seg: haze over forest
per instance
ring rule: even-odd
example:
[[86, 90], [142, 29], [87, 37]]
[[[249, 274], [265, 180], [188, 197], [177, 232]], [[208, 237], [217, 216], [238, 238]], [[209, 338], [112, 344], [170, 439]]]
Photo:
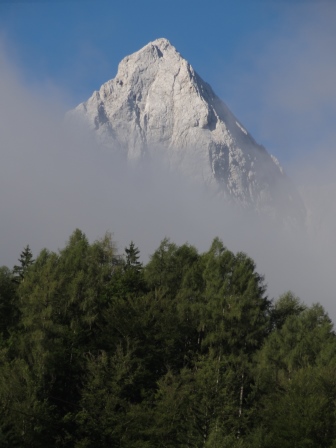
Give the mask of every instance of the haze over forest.
[[[326, 7], [313, 22], [311, 10], [302, 20], [294, 40], [280, 39], [264, 50], [269, 65], [275, 64], [276, 69], [265, 84], [264, 95], [268, 94], [267, 109], [263, 103], [262, 113], [251, 119], [251, 109], [242, 117], [237, 109], [233, 111], [243, 123], [250, 117], [252, 125], [259, 118], [266, 143], [253, 136], [273, 153], [275, 149], [267, 147], [270, 136], [279, 138], [274, 145], [286, 152], [286, 142], [291, 140], [296, 143], [298, 156], [282, 160], [279, 148], [275, 153], [303, 194], [308, 210], [309, 226], [308, 233], [289, 235], [274, 226], [269, 227], [248, 216], [242, 215], [206, 197], [205, 193], [175, 173], [166, 170], [160, 163], [138, 170], [122, 165], [109, 153], [100, 151], [84, 129], [69, 129], [63, 125], [64, 112], [74, 105], [67, 92], [52, 82], [29, 84], [20, 65], [11, 54], [12, 46], [5, 40], [1, 50], [0, 109], [0, 139], [2, 158], [0, 171], [1, 199], [1, 245], [0, 262], [10, 267], [14, 265], [23, 247], [29, 243], [36, 256], [43, 246], [54, 250], [61, 247], [75, 228], [80, 228], [93, 240], [103, 235], [106, 230], [113, 232], [120, 251], [132, 240], [137, 244], [145, 261], [166, 235], [179, 245], [187, 241], [204, 251], [217, 234], [229, 249], [235, 251], [242, 250], [255, 259], [259, 272], [265, 274], [269, 298], [275, 297], [289, 289], [307, 303], [321, 302], [334, 320], [336, 316], [333, 279], [334, 253], [336, 246], [335, 228], [334, 133], [331, 126], [335, 101], [334, 79], [336, 64], [332, 57], [335, 39], [331, 26], [334, 9], [325, 2]], [[251, 81], [237, 74], [237, 81], [232, 91], [229, 106], [235, 93], [238, 107], [243, 111], [244, 95], [252, 90]], [[259, 60], [258, 68], [261, 81], [263, 77], [263, 67]], [[290, 111], [287, 121], [279, 112]], [[287, 70], [289, 60], [297, 61]], [[297, 128], [306, 139], [297, 137]], [[287, 52], [288, 59], [278, 56]], [[226, 102], [222, 91], [216, 91]], [[316, 138], [318, 129], [323, 134]]]
[[[336, 447], [336, 341], [335, 264], [336, 240], [335, 122], [336, 118], [336, 3], [332, 0], [294, 2], [220, 1], [180, 3], [178, 15], [173, 3], [165, 5], [145, 0], [130, 8], [128, 3], [74, 1], [0, 0], [0, 269], [0, 446], [81, 448], [117, 446], [127, 448], [249, 448]], [[66, 112], [91, 96], [94, 89], [115, 76], [118, 61], [161, 36], [167, 37], [236, 116], [231, 122], [277, 157], [305, 202], [307, 214], [305, 226], [282, 225], [288, 215], [276, 219], [226, 203], [222, 197], [168, 163], [161, 151], [130, 164], [113, 148], [101, 147], [83, 123], [66, 120]], [[126, 88], [125, 113], [119, 121], [120, 128], [129, 131], [123, 120], [139, 98], [125, 81], [134, 79], [124, 70], [125, 79], [115, 79]], [[256, 159], [246, 151], [251, 170], [243, 157], [232, 158], [233, 150], [228, 161], [254, 181]], [[222, 140], [227, 148], [205, 146], [204, 156], [223, 155], [231, 143], [239, 156], [243, 150], [228, 131]], [[102, 103], [91, 108], [94, 127], [98, 128]], [[219, 131], [212, 120], [205, 120], [197, 131]], [[207, 91], [207, 87], [180, 82], [189, 91]], [[103, 120], [117, 111], [108, 105], [102, 114]], [[159, 88], [154, 106], [165, 105]], [[153, 132], [166, 133], [166, 121]], [[252, 187], [234, 178], [233, 186]], [[189, 107], [197, 127], [201, 121]], [[223, 161], [221, 173], [230, 172]], [[180, 117], [188, 114], [182, 104]], [[189, 157], [198, 170], [197, 158]], [[172, 65], [162, 71], [164, 79]]]

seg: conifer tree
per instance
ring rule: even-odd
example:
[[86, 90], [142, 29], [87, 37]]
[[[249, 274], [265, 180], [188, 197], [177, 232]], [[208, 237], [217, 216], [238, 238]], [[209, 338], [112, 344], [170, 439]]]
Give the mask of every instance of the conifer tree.
[[139, 260], [140, 256], [139, 254], [140, 252], [139, 250], [132, 241], [131, 242], [128, 248], [126, 247], [125, 246], [126, 259], [125, 268], [126, 270], [131, 269], [138, 271], [142, 268], [142, 264]]
[[18, 260], [20, 264], [14, 266], [13, 271], [15, 281], [19, 283], [23, 280], [26, 272], [29, 267], [30, 266], [34, 263], [33, 256], [33, 255], [29, 246], [28, 244], [21, 253], [20, 257]]

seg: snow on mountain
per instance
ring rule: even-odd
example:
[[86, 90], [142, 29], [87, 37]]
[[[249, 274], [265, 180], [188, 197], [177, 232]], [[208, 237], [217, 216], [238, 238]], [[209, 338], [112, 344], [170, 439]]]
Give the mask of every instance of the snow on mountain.
[[298, 194], [285, 174], [277, 159], [269, 154], [263, 146], [257, 144], [253, 138], [223, 102], [215, 94], [209, 84], [203, 81], [190, 65], [166, 39], [162, 38], [151, 42], [137, 52], [125, 58], [120, 62], [116, 77], [108, 81], [85, 102], [77, 106], [70, 114], [84, 118], [103, 145], [123, 152], [129, 160], [140, 160], [156, 152], [163, 154], [170, 166], [177, 168], [190, 177], [204, 183], [231, 201], [281, 219], [300, 223], [304, 221], [305, 210]]

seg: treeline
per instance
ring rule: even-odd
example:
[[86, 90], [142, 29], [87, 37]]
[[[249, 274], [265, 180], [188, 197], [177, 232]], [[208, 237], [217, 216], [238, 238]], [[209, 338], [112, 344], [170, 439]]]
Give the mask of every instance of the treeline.
[[119, 256], [109, 235], [91, 245], [81, 231], [75, 230], [65, 248], [57, 253], [44, 250], [34, 259], [28, 245], [21, 254], [19, 264], [12, 269], [0, 267], [0, 447], [45, 447], [202, 448], [263, 447], [267, 448], [336, 447], [336, 339], [331, 320], [320, 305], [306, 306], [290, 292], [273, 302], [267, 300], [264, 280], [256, 271], [254, 261], [244, 254], [230, 251], [216, 238], [207, 252], [201, 254], [191, 245], [178, 246], [164, 239], [145, 267], [139, 261], [139, 251], [133, 243], [125, 250], [125, 256]]

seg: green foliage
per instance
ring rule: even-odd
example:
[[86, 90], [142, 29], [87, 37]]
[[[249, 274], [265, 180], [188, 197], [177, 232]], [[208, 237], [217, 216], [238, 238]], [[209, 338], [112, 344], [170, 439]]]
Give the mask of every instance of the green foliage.
[[15, 281], [19, 283], [23, 280], [26, 273], [29, 267], [34, 263], [33, 256], [33, 255], [29, 246], [28, 244], [21, 253], [20, 256], [19, 260], [18, 260], [20, 264], [14, 266], [13, 271]]
[[300, 369], [293, 373], [291, 381], [286, 382], [280, 392], [269, 394], [265, 400], [265, 411], [264, 422], [269, 428], [269, 442], [264, 446], [275, 447], [320, 447], [331, 446], [336, 435], [335, 430], [335, 400], [336, 396], [335, 381], [335, 370], [328, 368], [309, 367], [304, 369]]
[[14, 281], [14, 277], [12, 273], [9, 268], [4, 266], [0, 268], [0, 334], [2, 338], [7, 339], [10, 335], [11, 331], [13, 331], [19, 320], [19, 311], [18, 304], [17, 287]]
[[140, 254], [139, 256], [140, 251], [134, 244], [132, 240], [128, 248], [125, 248], [126, 258], [125, 269], [127, 270], [132, 269], [136, 271], [137, 271], [141, 270], [142, 264], [143, 263], [139, 262]]
[[145, 278], [148, 283], [149, 287], [164, 290], [172, 297], [176, 295], [180, 287], [186, 273], [199, 257], [195, 248], [188, 245], [184, 245], [179, 247], [165, 238], [161, 243], [159, 247], [151, 257], [150, 261], [145, 268]]
[[165, 238], [144, 267], [141, 262], [139, 250], [132, 241], [125, 251], [126, 257], [119, 256], [110, 234], [92, 244], [78, 228], [70, 237], [65, 247], [56, 253], [44, 249], [33, 261], [29, 246], [21, 253], [20, 264], [11, 271], [5, 267], [0, 268], [0, 446], [39, 447], [58, 447], [187, 448], [260, 447], [264, 448], [291, 447], [336, 447], [336, 441], [336, 341], [332, 323], [320, 304], [306, 307], [289, 291], [272, 304], [267, 298], [263, 277], [256, 270], [255, 262], [245, 254], [230, 252], [217, 237], [207, 252], [201, 254], [189, 244], [178, 246]]
[[276, 303], [275, 310], [281, 317], [278, 321], [277, 328], [270, 334], [258, 356], [258, 386], [262, 391], [261, 408], [259, 412], [259, 417], [263, 421], [265, 437], [263, 446], [268, 447], [326, 447], [331, 446], [335, 437], [335, 405], [336, 399], [335, 380], [336, 342], [332, 324], [328, 316], [320, 305], [314, 305], [309, 308], [302, 305], [297, 298], [287, 294]]
[[277, 329], [281, 329], [288, 317], [293, 316], [297, 316], [301, 314], [306, 308], [300, 301], [300, 299], [293, 294], [293, 293], [289, 291], [278, 298], [278, 299], [275, 303], [271, 313], [271, 318], [272, 326], [276, 327]]

